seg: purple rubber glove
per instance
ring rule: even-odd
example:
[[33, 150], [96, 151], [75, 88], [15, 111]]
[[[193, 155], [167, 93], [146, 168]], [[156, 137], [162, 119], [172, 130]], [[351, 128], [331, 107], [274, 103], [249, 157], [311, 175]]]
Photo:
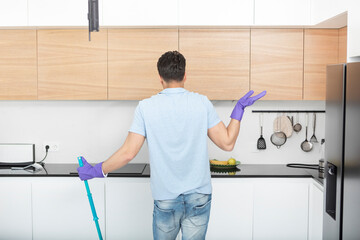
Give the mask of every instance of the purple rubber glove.
[[233, 119], [235, 119], [241, 121], [241, 119], [242, 119], [245, 107], [250, 106], [256, 101], [266, 95], [266, 91], [264, 91], [257, 95], [252, 97], [251, 96], [254, 92], [255, 91], [251, 90], [240, 99], [238, 101], [230, 117]]
[[83, 167], [78, 167], [77, 169], [79, 176], [80, 179], [83, 180], [88, 180], [96, 177], [99, 178], [104, 178], [103, 172], [102, 169], [102, 163], [104, 162], [99, 163], [94, 166], [90, 165], [82, 156]]

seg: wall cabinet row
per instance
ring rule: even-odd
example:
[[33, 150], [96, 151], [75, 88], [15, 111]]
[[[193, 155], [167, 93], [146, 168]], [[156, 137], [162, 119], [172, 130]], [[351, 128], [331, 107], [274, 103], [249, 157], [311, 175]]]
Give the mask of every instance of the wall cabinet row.
[[114, 29], [108, 28], [92, 34], [92, 38], [89, 42], [87, 29], [17, 30], [0, 30], [0, 99], [81, 100], [140, 100], [155, 94], [161, 90], [156, 64], [159, 57], [165, 52], [171, 50], [179, 50], [187, 58], [187, 89], [206, 95], [213, 100], [236, 100], [251, 88], [256, 92], [268, 90], [265, 100], [324, 100], [325, 96], [326, 65], [337, 63], [346, 58], [346, 30], [330, 29], [184, 29], [171, 28], [161, 29]]
[[[255, 24], [260, 25], [310, 25], [310, 0], [244, 0], [240, 1], [232, 0], [199, 0], [195, 1], [187, 0], [154, 0], [150, 1], [144, 0], [125, 1], [111, 0], [99, 0], [99, 18], [101, 26], [157, 26], [192, 25], [231, 26], [238, 25], [247, 26]], [[88, 8], [88, 1], [84, 0], [79, 1], [67, 0], [62, 0], [60, 5], [59, 1], [51, 0], [11, 0], [13, 1], [0, 0], [2, 8], [0, 10], [0, 26], [87, 26], [88, 22], [87, 16]]]

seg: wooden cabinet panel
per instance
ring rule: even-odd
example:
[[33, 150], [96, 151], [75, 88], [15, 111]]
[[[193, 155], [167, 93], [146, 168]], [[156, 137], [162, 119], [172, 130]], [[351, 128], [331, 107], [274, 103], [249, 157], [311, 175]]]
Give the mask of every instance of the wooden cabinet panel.
[[0, 30], [0, 100], [14, 100], [37, 99], [37, 73], [36, 38], [36, 30]]
[[347, 61], [347, 27], [346, 27], [339, 29], [339, 49], [338, 57], [339, 63], [346, 63]]
[[305, 29], [304, 41], [304, 100], [325, 100], [326, 92], [326, 65], [330, 64], [334, 64], [338, 63], [338, 29]]
[[249, 71], [250, 29], [179, 29], [179, 50], [185, 57], [187, 61], [187, 81], [184, 86], [189, 90], [197, 92], [206, 95], [209, 99], [216, 100], [236, 100], [249, 90]]
[[107, 29], [101, 29], [100, 32], [93, 32], [91, 35], [91, 41], [88, 40], [88, 29], [69, 29], [65, 30], [38, 30], [38, 99], [58, 100], [103, 100], [107, 99]]
[[108, 50], [108, 64], [109, 78], [108, 83], [109, 99], [130, 100], [138, 100], [146, 98], [157, 93], [162, 90], [157, 69], [157, 62], [160, 56], [167, 51], [177, 50], [178, 46], [178, 29], [108, 29], [109, 33]]
[[262, 99], [269, 100], [302, 100], [303, 74], [303, 29], [251, 29], [251, 89], [258, 93], [267, 89], [267, 95]]

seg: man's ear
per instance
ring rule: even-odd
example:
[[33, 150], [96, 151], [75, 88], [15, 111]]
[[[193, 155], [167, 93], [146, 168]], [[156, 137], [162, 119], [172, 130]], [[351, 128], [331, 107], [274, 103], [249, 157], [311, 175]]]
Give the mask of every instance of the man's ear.
[[187, 79], [186, 74], [185, 72], [184, 75], [183, 82], [185, 83]]
[[165, 83], [164, 79], [160, 76], [159, 75], [160, 82], [163, 88], [165, 88]]

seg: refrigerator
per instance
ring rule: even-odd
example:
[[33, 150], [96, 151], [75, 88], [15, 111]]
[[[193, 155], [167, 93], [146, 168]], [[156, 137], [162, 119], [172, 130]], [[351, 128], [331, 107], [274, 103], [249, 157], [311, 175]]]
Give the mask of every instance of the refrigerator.
[[356, 63], [352, 63], [332, 65], [327, 65], [326, 90], [326, 99], [325, 138], [326, 140], [325, 153], [324, 206], [323, 219], [323, 240], [339, 239], [350, 240], [360, 239], [360, 62]]

